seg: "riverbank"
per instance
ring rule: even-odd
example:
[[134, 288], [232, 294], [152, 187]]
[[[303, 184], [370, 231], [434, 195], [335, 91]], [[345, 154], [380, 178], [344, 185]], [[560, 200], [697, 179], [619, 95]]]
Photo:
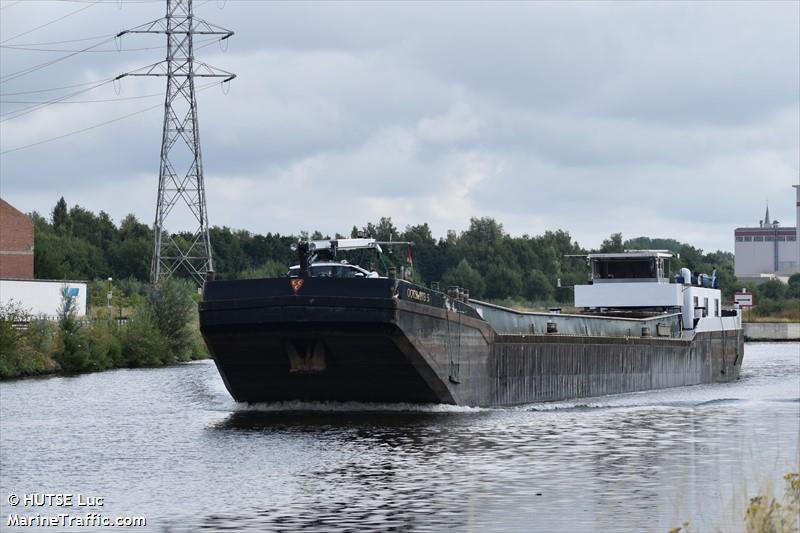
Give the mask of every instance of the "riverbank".
[[92, 321], [78, 320], [71, 299], [65, 296], [57, 321], [29, 316], [19, 304], [0, 305], [0, 380], [51, 374], [75, 374], [95, 372], [117, 368], [159, 367], [175, 363], [207, 358], [208, 354], [199, 332], [196, 303], [193, 296], [196, 292], [192, 286], [179, 281], [163, 283], [158, 289], [148, 289], [141, 302], [132, 311], [132, 315], [127, 322], [121, 323], [114, 319], [104, 310], [94, 310]]
[[800, 323], [796, 322], [747, 322], [743, 323], [745, 341], [800, 341]]

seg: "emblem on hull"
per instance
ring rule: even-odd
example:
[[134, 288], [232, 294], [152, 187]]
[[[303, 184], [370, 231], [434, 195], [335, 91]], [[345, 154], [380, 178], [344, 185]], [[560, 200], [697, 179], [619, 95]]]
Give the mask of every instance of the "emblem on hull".
[[293, 278], [291, 279], [290, 280], [290, 284], [294, 294], [297, 294], [301, 287], [303, 286], [304, 282], [304, 278]]

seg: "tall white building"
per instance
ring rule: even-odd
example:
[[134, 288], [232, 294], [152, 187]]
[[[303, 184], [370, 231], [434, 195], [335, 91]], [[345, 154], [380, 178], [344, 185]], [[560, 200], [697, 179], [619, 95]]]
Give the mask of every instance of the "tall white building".
[[787, 277], [800, 271], [800, 185], [794, 185], [796, 192], [796, 223], [794, 227], [780, 227], [777, 221], [771, 220], [768, 206], [763, 220], [759, 221], [759, 227], [743, 227], [735, 229], [735, 274], [737, 278], [752, 279], [756, 280], [774, 277]]

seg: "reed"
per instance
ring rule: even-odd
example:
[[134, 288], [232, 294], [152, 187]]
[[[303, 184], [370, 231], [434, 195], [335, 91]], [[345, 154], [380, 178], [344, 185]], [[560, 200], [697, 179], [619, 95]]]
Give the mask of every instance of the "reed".
[[[776, 496], [774, 490], [770, 484], [763, 486], [755, 496], [749, 498], [742, 521], [744, 527], [740, 530], [749, 533], [797, 533], [800, 529], [800, 472], [790, 472], [783, 476], [785, 484], [782, 496]], [[680, 526], [669, 529], [667, 533], [692, 533], [691, 522], [685, 521]], [[729, 528], [717, 527], [718, 532], [729, 530]]]

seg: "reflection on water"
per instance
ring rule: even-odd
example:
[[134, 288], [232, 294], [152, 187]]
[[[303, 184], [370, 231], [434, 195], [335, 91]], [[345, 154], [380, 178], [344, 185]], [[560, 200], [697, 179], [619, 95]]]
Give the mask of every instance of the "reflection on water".
[[769, 481], [779, 484], [781, 474], [797, 468], [800, 421], [800, 345], [796, 344], [747, 344], [742, 379], [736, 383], [682, 388], [500, 409], [474, 409], [445, 406], [406, 406], [306, 404], [237, 405], [230, 400], [212, 363], [204, 362], [157, 370], [125, 370], [87, 376], [2, 383], [0, 391], [0, 521], [8, 516], [7, 494], [31, 492], [70, 492], [105, 496], [105, 514], [145, 515], [151, 529], [178, 531], [204, 530], [285, 531], [375, 530], [664, 531], [689, 519], [695, 531], [740, 530], [743, 499]]

